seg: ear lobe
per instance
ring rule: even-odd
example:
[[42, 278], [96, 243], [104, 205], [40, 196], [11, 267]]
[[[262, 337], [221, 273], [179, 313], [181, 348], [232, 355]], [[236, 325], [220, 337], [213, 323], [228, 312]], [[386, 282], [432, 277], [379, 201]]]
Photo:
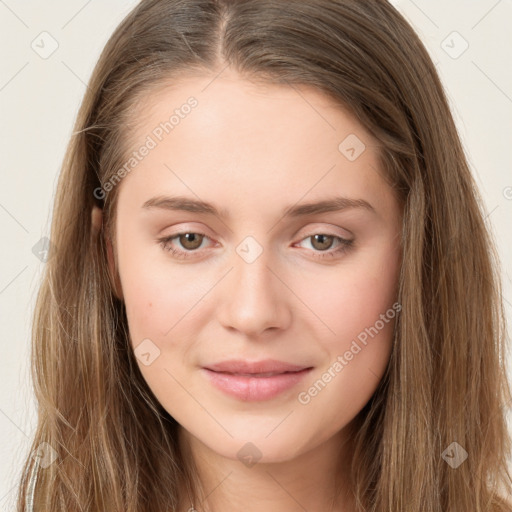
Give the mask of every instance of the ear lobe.
[[92, 237], [96, 237], [101, 230], [102, 228], [102, 222], [103, 218], [102, 211], [99, 207], [95, 206], [94, 205], [91, 214], [91, 229], [92, 227], [91, 235]]
[[[116, 270], [115, 260], [112, 242], [106, 231], [103, 234], [106, 245], [107, 253], [107, 259], [110, 281], [114, 294], [118, 299], [123, 300], [122, 288], [118, 274]], [[98, 207], [94, 205], [91, 216], [92, 228], [92, 236], [97, 236], [102, 230], [103, 224], [103, 211]]]

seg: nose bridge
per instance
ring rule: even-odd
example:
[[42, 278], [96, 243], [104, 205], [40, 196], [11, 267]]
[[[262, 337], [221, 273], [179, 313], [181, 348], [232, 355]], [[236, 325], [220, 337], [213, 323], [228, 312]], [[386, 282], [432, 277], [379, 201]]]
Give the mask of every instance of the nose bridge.
[[286, 288], [274, 274], [273, 261], [270, 251], [266, 250], [253, 236], [248, 236], [236, 247], [232, 260], [233, 269], [228, 278], [220, 299], [219, 312], [219, 318], [225, 327], [232, 327], [238, 330], [253, 334], [258, 333], [270, 327], [283, 327], [289, 319], [289, 314], [286, 302]]
[[275, 278], [270, 270], [272, 262], [269, 251], [264, 251], [252, 260], [254, 248], [249, 248], [248, 252], [243, 252], [242, 256], [237, 249], [237, 256], [234, 260], [234, 278], [237, 286], [243, 294], [249, 292], [250, 295], [260, 295], [261, 293], [275, 295], [270, 293], [273, 287], [272, 279]]

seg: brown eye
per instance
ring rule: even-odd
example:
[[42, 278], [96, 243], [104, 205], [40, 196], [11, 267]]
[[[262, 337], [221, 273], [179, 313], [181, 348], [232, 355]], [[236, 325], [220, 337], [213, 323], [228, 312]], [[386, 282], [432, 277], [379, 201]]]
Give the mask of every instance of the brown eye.
[[183, 248], [189, 250], [194, 250], [201, 246], [203, 239], [204, 235], [197, 233], [183, 233], [178, 236], [178, 240]]
[[171, 253], [174, 257], [182, 259], [195, 256], [202, 252], [198, 249], [203, 245], [204, 238], [208, 239], [209, 237], [203, 233], [191, 232], [181, 232], [164, 238], [158, 239], [158, 241], [163, 249]]
[[315, 254], [318, 259], [329, 258], [333, 258], [339, 256], [341, 256], [350, 249], [351, 249], [354, 243], [354, 239], [345, 239], [339, 236], [321, 233], [317, 233], [308, 236], [302, 239], [302, 242], [306, 242], [310, 245], [311, 251]]
[[331, 235], [319, 234], [315, 234], [310, 237], [312, 241], [312, 246], [316, 249], [321, 251], [326, 250], [332, 247], [333, 243], [335, 237]]

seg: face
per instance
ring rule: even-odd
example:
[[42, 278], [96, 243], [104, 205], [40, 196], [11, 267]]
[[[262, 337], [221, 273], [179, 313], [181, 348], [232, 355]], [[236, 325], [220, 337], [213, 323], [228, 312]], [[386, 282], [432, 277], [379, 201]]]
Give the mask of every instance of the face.
[[[222, 456], [234, 459], [249, 450], [263, 462], [278, 462], [296, 457], [339, 435], [370, 399], [386, 368], [391, 351], [400, 256], [401, 211], [392, 191], [380, 175], [376, 142], [353, 117], [316, 90], [301, 86], [256, 85], [227, 72], [218, 77], [193, 77], [150, 95], [134, 116], [136, 158], [119, 184], [115, 237], [115, 261], [128, 318], [131, 341], [142, 375], [161, 404], [182, 426], [186, 434]], [[173, 127], [165, 123], [174, 112]], [[327, 201], [323, 206], [306, 206]]]

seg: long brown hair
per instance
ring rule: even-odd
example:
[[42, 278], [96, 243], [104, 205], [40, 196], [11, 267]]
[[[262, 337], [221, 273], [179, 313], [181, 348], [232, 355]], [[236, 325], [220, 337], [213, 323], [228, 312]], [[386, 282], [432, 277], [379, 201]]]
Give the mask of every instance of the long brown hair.
[[[122, 22], [108, 42], [91, 77], [61, 171], [52, 218], [51, 247], [34, 314], [32, 348], [33, 379], [38, 407], [38, 424], [20, 484], [18, 511], [27, 511], [26, 502], [33, 503], [34, 510], [71, 511], [165, 512], [177, 508], [180, 485], [195, 478], [176, 440], [177, 423], [156, 400], [141, 375], [130, 347], [124, 304], [115, 293], [108, 269], [105, 236], [112, 235], [118, 186], [103, 197], [95, 192], [109, 182], [125, 161], [130, 149], [129, 127], [136, 122], [129, 116], [137, 102], [157, 86], [171, 85], [190, 72], [217, 75], [228, 65], [249, 80], [285, 85], [303, 84], [315, 87], [352, 112], [381, 145], [379, 157], [387, 180], [395, 189], [403, 207], [403, 250], [398, 299], [402, 306], [388, 368], [375, 394], [360, 413], [355, 439], [350, 482], [362, 512], [457, 512], [512, 511], [505, 497], [512, 495], [512, 481], [507, 462], [512, 447], [505, 416], [512, 399], [505, 365], [506, 331], [496, 250], [484, 222], [483, 209], [444, 92], [434, 66], [420, 39], [400, 14], [386, 0], [143, 0]], [[93, 230], [90, 220], [94, 204], [103, 208], [104, 233]], [[468, 455], [456, 468], [447, 460]], [[53, 463], [41, 465], [51, 454], [57, 457]]]

